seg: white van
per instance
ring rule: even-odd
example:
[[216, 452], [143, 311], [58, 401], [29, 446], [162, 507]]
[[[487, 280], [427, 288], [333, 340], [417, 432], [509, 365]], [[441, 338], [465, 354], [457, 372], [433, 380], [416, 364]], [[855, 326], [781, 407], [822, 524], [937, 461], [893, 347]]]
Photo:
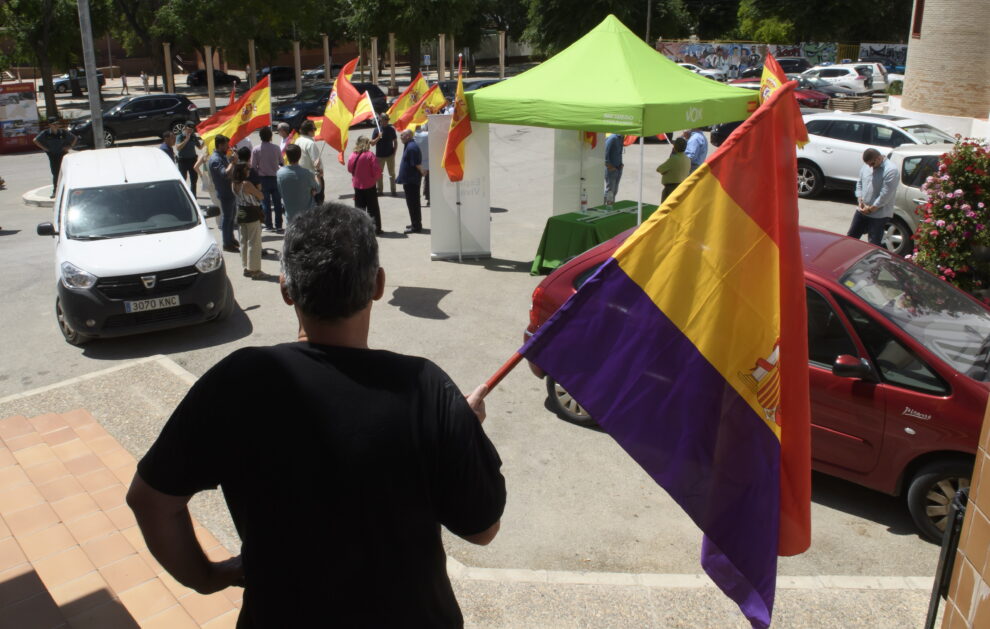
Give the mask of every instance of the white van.
[[204, 221], [220, 213], [214, 205], [202, 212], [172, 161], [157, 147], [130, 147], [71, 153], [64, 158], [56, 191], [53, 222], [38, 224], [37, 234], [55, 237], [57, 294], [55, 308], [59, 326], [67, 342], [77, 346], [94, 337], [119, 336], [225, 318], [234, 308], [233, 292], [225, 270], [222, 253]]

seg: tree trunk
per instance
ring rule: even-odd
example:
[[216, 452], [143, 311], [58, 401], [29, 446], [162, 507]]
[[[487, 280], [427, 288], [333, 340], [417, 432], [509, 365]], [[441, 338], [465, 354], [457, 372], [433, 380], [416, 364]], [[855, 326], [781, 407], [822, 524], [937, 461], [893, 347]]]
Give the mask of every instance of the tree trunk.
[[407, 42], [408, 48], [409, 50], [410, 80], [420, 72], [421, 46], [421, 41], [417, 38], [412, 41]]
[[42, 77], [42, 88], [45, 98], [46, 118], [58, 115], [57, 106], [53, 87], [52, 74], [53, 74], [51, 61], [47, 53], [47, 47], [41, 45], [36, 51], [39, 67]]

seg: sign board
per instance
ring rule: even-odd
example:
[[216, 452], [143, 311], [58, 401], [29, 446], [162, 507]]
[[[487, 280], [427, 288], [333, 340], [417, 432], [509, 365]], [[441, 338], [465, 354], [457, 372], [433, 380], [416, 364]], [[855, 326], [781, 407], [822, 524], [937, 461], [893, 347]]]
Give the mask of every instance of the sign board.
[[425, 55], [424, 56], [424, 65], [428, 67], [431, 63], [431, 55], [427, 54]]
[[441, 164], [452, 115], [429, 115], [429, 141], [428, 145], [431, 201], [430, 212], [431, 247], [432, 259], [489, 258], [491, 254], [490, 175], [489, 160], [489, 124], [472, 122], [472, 132], [465, 141], [465, 170], [463, 180], [457, 184], [450, 182]]
[[39, 115], [34, 87], [31, 83], [0, 83], [0, 152], [8, 152], [34, 149], [33, 138], [40, 132]]
[[594, 134], [594, 138], [581, 131], [555, 129], [554, 134], [553, 209], [554, 215], [578, 211], [604, 204], [604, 153], [605, 133]]

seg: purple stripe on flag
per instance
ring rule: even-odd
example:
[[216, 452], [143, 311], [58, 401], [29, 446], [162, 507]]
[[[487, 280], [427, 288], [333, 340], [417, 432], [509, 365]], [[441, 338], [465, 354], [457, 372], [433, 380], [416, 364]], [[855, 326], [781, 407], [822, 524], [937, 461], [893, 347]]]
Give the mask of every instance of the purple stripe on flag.
[[592, 279], [558, 311], [522, 349], [522, 353], [557, 380], [640, 465], [675, 499], [710, 539], [702, 562], [711, 577], [740, 607], [755, 626], [768, 626], [774, 598], [779, 514], [779, 443], [772, 431], [635, 282], [625, 274], [614, 259], [609, 259]]

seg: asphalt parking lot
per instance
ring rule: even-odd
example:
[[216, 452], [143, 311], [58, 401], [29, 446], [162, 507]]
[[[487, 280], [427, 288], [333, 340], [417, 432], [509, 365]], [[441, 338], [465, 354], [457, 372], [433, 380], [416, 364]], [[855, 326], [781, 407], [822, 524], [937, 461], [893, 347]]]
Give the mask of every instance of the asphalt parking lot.
[[[672, 501], [604, 434], [562, 422], [545, 410], [545, 386], [521, 365], [489, 396], [487, 430], [503, 459], [510, 497], [499, 538], [483, 549], [448, 538], [449, 555], [465, 567], [614, 573], [699, 575], [700, 533]], [[492, 259], [462, 263], [430, 261], [429, 235], [401, 234], [408, 221], [403, 199], [385, 196], [381, 201], [385, 235], [379, 242], [388, 284], [384, 298], [373, 307], [371, 346], [427, 357], [445, 369], [465, 392], [489, 377], [520, 345], [532, 290], [541, 280], [528, 272], [550, 209], [553, 149], [552, 130], [491, 125]], [[0, 417], [7, 416], [4, 398], [160, 353], [196, 377], [237, 347], [293, 341], [297, 330], [292, 311], [281, 302], [276, 283], [241, 277], [239, 256], [225, 253], [239, 308], [228, 322], [74, 346], [64, 343], [53, 316], [55, 275], [52, 240], [35, 235], [35, 224], [49, 219], [49, 210], [23, 205], [20, 194], [50, 182], [47, 160], [41, 153], [0, 156], [0, 173], [9, 188], [0, 193], [0, 347]], [[854, 577], [863, 579], [933, 576], [939, 549], [918, 537], [902, 501], [818, 474], [814, 477], [812, 546], [808, 553], [779, 561], [781, 577]], [[848, 626], [901, 627], [906, 617], [921, 625], [928, 594], [920, 587], [890, 603], [894, 610], [887, 616], [869, 605], [850, 605]], [[855, 207], [851, 194], [827, 192], [820, 200], [800, 202], [801, 223], [843, 233]], [[167, 407], [182, 392], [150, 371], [147, 379], [121, 384], [120, 408]], [[104, 418], [114, 435], [137, 454], [152, 440], [165, 416], [131, 412], [125, 421]], [[669, 154], [668, 145], [646, 144], [644, 200], [658, 199], [660, 185], [653, 168]], [[328, 199], [352, 196], [348, 175], [326, 151]], [[635, 199], [640, 174], [638, 148], [629, 147], [619, 197]], [[223, 530], [217, 533], [227, 543], [236, 543], [216, 504], [203, 504], [200, 518]], [[273, 256], [262, 263], [264, 272], [278, 274], [278, 261]], [[282, 237], [265, 233], [265, 246], [278, 250]], [[260, 383], [249, 395], [280, 396]], [[424, 207], [424, 224], [429, 228], [429, 211]], [[291, 416], [276, 420], [291, 426]], [[113, 397], [113, 389], [98, 392]]]

